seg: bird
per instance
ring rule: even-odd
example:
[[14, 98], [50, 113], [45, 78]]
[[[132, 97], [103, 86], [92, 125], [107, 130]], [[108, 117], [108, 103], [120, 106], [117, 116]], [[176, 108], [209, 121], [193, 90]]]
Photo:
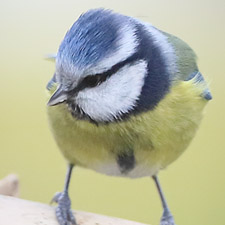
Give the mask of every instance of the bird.
[[57, 54], [49, 58], [55, 58], [55, 70], [53, 76], [47, 85], [48, 95], [47, 111], [50, 128], [53, 134], [54, 138], [68, 165], [64, 190], [53, 197], [53, 201], [57, 203], [56, 214], [59, 225], [77, 224], [76, 220], [71, 211], [71, 201], [69, 195], [69, 185], [73, 168], [77, 166], [89, 169], [111, 176], [118, 176], [128, 178], [151, 177], [155, 183], [160, 197], [163, 209], [160, 225], [175, 225], [175, 220], [169, 208], [158, 177], [159, 172], [177, 159], [185, 150], [195, 135], [203, 115], [203, 111], [207, 103], [212, 97], [207, 83], [198, 68], [196, 55], [189, 45], [177, 37], [161, 30], [148, 23], [136, 18], [124, 15], [109, 9], [98, 8], [88, 10], [78, 18], [67, 32], [59, 47]]

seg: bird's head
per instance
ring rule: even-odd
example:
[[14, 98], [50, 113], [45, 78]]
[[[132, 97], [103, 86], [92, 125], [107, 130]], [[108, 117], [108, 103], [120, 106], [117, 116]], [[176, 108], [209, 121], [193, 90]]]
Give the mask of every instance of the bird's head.
[[104, 9], [95, 9], [82, 14], [66, 34], [59, 48], [56, 58], [56, 68], [54, 78], [53, 78], [58, 85], [57, 89], [48, 102], [49, 107], [65, 102], [72, 115], [81, 118], [88, 118], [96, 122], [110, 122], [121, 118], [125, 115], [130, 113], [136, 106], [144, 84], [147, 71], [147, 63], [145, 55], [147, 46], [140, 45], [141, 39], [138, 35], [138, 26], [135, 19]]

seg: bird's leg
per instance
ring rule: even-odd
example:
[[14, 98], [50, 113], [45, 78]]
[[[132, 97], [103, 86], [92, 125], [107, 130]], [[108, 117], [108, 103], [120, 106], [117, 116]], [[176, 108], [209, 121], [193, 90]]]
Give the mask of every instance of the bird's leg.
[[163, 208], [163, 213], [160, 223], [160, 225], [175, 225], [174, 219], [169, 209], [163, 193], [158, 179], [156, 175], [155, 175], [152, 177], [155, 182], [156, 186], [160, 196]]
[[54, 202], [58, 203], [58, 206], [56, 208], [56, 216], [58, 221], [60, 225], [69, 225], [71, 224], [76, 225], [76, 221], [72, 213], [71, 208], [71, 202], [68, 193], [68, 189], [72, 171], [74, 165], [70, 164], [69, 163], [65, 183], [64, 191], [56, 193], [52, 200], [52, 202]]

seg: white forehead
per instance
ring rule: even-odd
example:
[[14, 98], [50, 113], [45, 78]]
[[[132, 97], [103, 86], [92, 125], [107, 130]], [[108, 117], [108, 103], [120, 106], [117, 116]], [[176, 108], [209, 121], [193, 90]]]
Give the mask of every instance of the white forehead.
[[147, 64], [144, 60], [140, 60], [134, 64], [125, 66], [119, 71], [107, 80], [100, 85], [94, 88], [86, 89], [78, 93], [78, 95], [75, 101], [84, 112], [90, 116], [93, 120], [98, 121], [112, 121], [116, 118], [119, 118], [122, 114], [127, 113], [134, 108], [139, 97], [143, 86], [145, 77], [147, 73]]

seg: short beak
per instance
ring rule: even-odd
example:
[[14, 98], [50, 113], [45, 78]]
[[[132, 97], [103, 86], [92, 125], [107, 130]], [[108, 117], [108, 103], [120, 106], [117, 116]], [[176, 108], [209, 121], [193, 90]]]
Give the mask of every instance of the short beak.
[[49, 100], [47, 104], [48, 106], [52, 106], [63, 103], [64, 102], [67, 100], [67, 94], [65, 90], [63, 89], [62, 84], [61, 86], [60, 84], [54, 93]]

